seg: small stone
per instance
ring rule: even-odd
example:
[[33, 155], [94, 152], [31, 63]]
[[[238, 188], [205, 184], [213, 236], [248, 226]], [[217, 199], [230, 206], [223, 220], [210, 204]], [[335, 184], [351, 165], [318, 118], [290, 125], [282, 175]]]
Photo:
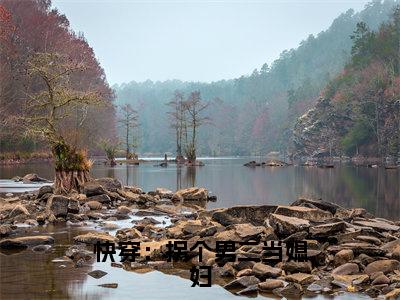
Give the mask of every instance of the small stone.
[[372, 281], [372, 285], [373, 285], [390, 284], [390, 280], [387, 276], [383, 275], [381, 275], [379, 276]]
[[49, 250], [50, 248], [51, 250], [51, 245], [36, 245], [38, 246], [34, 246], [32, 249], [32, 251], [37, 252], [45, 252]]
[[90, 272], [87, 274], [96, 279], [97, 279], [101, 278], [108, 274], [108, 273], [101, 270], [95, 270]]
[[311, 273], [312, 269], [312, 265], [310, 261], [302, 262], [298, 262], [291, 260], [293, 261], [288, 261], [283, 264], [282, 269], [287, 272], [290, 273], [299, 273], [297, 272], [304, 273]]
[[274, 289], [284, 287], [284, 281], [277, 279], [266, 279], [265, 281], [258, 284], [259, 289], [263, 291], [271, 291]]

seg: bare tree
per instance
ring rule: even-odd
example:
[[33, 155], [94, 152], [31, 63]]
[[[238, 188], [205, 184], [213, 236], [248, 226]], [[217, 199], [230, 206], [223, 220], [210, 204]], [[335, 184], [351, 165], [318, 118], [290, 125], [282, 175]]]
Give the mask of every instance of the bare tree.
[[[78, 149], [76, 144], [67, 138], [71, 129], [66, 127], [68, 120], [74, 113], [77, 106], [106, 104], [106, 102], [98, 91], [80, 91], [73, 88], [70, 78], [76, 73], [84, 71], [86, 67], [83, 63], [74, 61], [67, 57], [56, 53], [35, 53], [28, 63], [27, 74], [32, 81], [35, 93], [28, 94], [23, 104], [23, 113], [15, 119], [23, 126], [27, 134], [39, 136], [48, 143], [54, 156], [56, 173], [54, 186], [57, 193], [67, 193], [73, 190], [79, 191], [81, 186], [88, 181], [91, 162], [87, 157], [85, 149]], [[84, 120], [80, 120], [78, 124], [82, 125]]]
[[137, 141], [136, 136], [134, 132], [137, 127], [139, 126], [138, 121], [138, 112], [132, 108], [131, 104], [126, 104], [121, 106], [121, 118], [117, 121], [121, 124], [124, 134], [124, 140], [126, 152], [126, 158], [130, 160], [133, 156], [132, 150], [137, 146]]
[[177, 162], [184, 160], [182, 151], [183, 145], [186, 145], [187, 141], [187, 118], [184, 96], [180, 91], [176, 90], [173, 99], [166, 104], [171, 107], [171, 111], [168, 112], [170, 118], [171, 126], [175, 130], [176, 134], [176, 158]]
[[201, 95], [199, 91], [193, 91], [185, 102], [184, 104], [186, 111], [188, 115], [189, 122], [188, 127], [191, 128], [190, 140], [186, 146], [186, 153], [189, 163], [194, 163], [196, 160], [196, 145], [197, 131], [199, 127], [210, 120], [208, 116], [204, 116], [204, 110], [209, 106], [209, 102], [202, 102]]

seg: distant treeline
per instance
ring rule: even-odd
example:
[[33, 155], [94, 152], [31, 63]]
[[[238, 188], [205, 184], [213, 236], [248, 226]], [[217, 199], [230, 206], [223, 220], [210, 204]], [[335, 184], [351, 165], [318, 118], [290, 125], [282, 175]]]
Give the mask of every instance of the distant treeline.
[[141, 136], [139, 143], [139, 151], [157, 153], [169, 151], [174, 153], [176, 148], [173, 129], [168, 126], [167, 103], [172, 99], [177, 89], [187, 97], [192, 91], [199, 90], [204, 100], [212, 102], [206, 112], [212, 121], [210, 125], [205, 125], [198, 135], [198, 155], [233, 155], [260, 154], [275, 150], [285, 151], [290, 144], [293, 128], [297, 119], [316, 103], [322, 89], [337, 76], [351, 57], [351, 50], [353, 43], [350, 37], [359, 22], [363, 21], [373, 30], [377, 30], [380, 24], [388, 19], [391, 12], [397, 1], [374, 1], [366, 5], [365, 9], [357, 13], [350, 9], [335, 19], [330, 27], [316, 36], [311, 35], [300, 44], [298, 48], [282, 52], [279, 58], [269, 67], [266, 63], [258, 70], [254, 70], [251, 75], [229, 80], [223, 80], [211, 83], [187, 82], [172, 80], [161, 82], [132, 82], [114, 87], [118, 104], [129, 103], [140, 112]]

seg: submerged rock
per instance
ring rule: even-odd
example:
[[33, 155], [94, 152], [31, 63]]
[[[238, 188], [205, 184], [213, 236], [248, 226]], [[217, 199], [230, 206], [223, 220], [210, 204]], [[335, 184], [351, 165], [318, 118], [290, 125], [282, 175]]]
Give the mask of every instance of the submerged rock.
[[0, 248], [5, 249], [26, 248], [30, 246], [34, 246], [42, 244], [52, 244], [54, 243], [54, 239], [50, 236], [40, 235], [36, 236], [30, 236], [20, 237], [9, 239], [4, 239], [0, 241]]

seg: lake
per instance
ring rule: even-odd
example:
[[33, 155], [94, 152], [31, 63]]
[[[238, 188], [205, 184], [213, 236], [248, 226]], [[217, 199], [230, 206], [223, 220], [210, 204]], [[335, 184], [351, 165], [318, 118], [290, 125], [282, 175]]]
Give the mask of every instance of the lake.
[[[247, 168], [242, 165], [254, 158], [221, 158], [217, 159], [202, 159], [206, 165], [198, 168], [177, 167], [172, 164], [166, 168], [155, 167], [153, 162], [147, 162], [138, 166], [128, 165], [118, 165], [113, 168], [102, 165], [94, 165], [92, 173], [95, 177], [117, 177], [126, 185], [137, 185], [148, 191], [160, 186], [173, 190], [193, 186], [205, 187], [218, 197], [217, 202], [210, 202], [208, 207], [212, 208], [248, 204], [289, 204], [300, 196], [321, 198], [348, 207], [364, 207], [370, 212], [382, 217], [393, 219], [398, 218], [400, 214], [399, 170], [376, 169], [349, 165], [337, 165], [332, 169], [323, 169], [312, 167], [291, 166], [282, 168], [271, 168], [267, 167]], [[73, 237], [90, 229], [90, 223], [89, 228], [61, 225], [50, 225], [46, 227], [27, 228], [27, 234], [51, 234], [55, 239], [55, 244], [49, 252], [39, 253], [28, 250], [20, 252], [0, 253], [0, 299], [180, 299], [187, 298], [199, 300], [210, 299], [230, 299], [237, 298], [217, 284], [209, 288], [191, 287], [191, 281], [180, 276], [169, 275], [156, 271], [145, 273], [129, 272], [119, 268], [111, 267], [110, 263], [98, 263], [80, 268], [75, 268], [71, 263], [59, 262], [52, 262], [52, 260], [63, 256], [66, 249], [72, 242]], [[28, 173], [35, 173], [48, 179], [54, 176], [51, 164], [35, 164], [0, 167], [0, 179], [8, 179], [17, 175], [22, 176]], [[98, 269], [103, 270], [109, 274], [100, 279], [95, 279], [87, 275], [89, 271]], [[357, 299], [366, 297], [355, 294], [343, 294], [336, 299]], [[99, 287], [99, 283], [118, 283], [118, 288], [114, 289]], [[265, 299], [265, 295], [260, 295], [256, 298]], [[321, 296], [312, 299], [323, 299]], [[0, 192], [11, 191], [4, 189]], [[130, 226], [124, 223], [123, 227]]]
[[[325, 169], [313, 167], [290, 166], [282, 168], [260, 167], [252, 168], [244, 167], [243, 164], [256, 158], [248, 157], [240, 158], [202, 158], [206, 165], [202, 167], [192, 168], [182, 167], [178, 168], [172, 163], [166, 168], [154, 167], [155, 162], [146, 162], [138, 166], [132, 165], [119, 165], [112, 167], [101, 165], [94, 165], [92, 172], [93, 177], [114, 177], [120, 179], [123, 184], [139, 186], [145, 191], [153, 190], [158, 187], [164, 187], [173, 190], [194, 186], [205, 187], [219, 198], [216, 203], [209, 203], [208, 208], [225, 207], [247, 204], [289, 204], [301, 196], [321, 199], [334, 202], [345, 207], [361, 207], [378, 216], [390, 219], [398, 219], [400, 212], [400, 180], [399, 169], [370, 168], [348, 164], [339, 164], [331, 169]], [[15, 176], [22, 176], [28, 173], [36, 173], [40, 176], [51, 179], [55, 175], [52, 166], [46, 162], [26, 165], [0, 166], [0, 179], [9, 179]], [[10, 190], [0, 189], [0, 193]]]

